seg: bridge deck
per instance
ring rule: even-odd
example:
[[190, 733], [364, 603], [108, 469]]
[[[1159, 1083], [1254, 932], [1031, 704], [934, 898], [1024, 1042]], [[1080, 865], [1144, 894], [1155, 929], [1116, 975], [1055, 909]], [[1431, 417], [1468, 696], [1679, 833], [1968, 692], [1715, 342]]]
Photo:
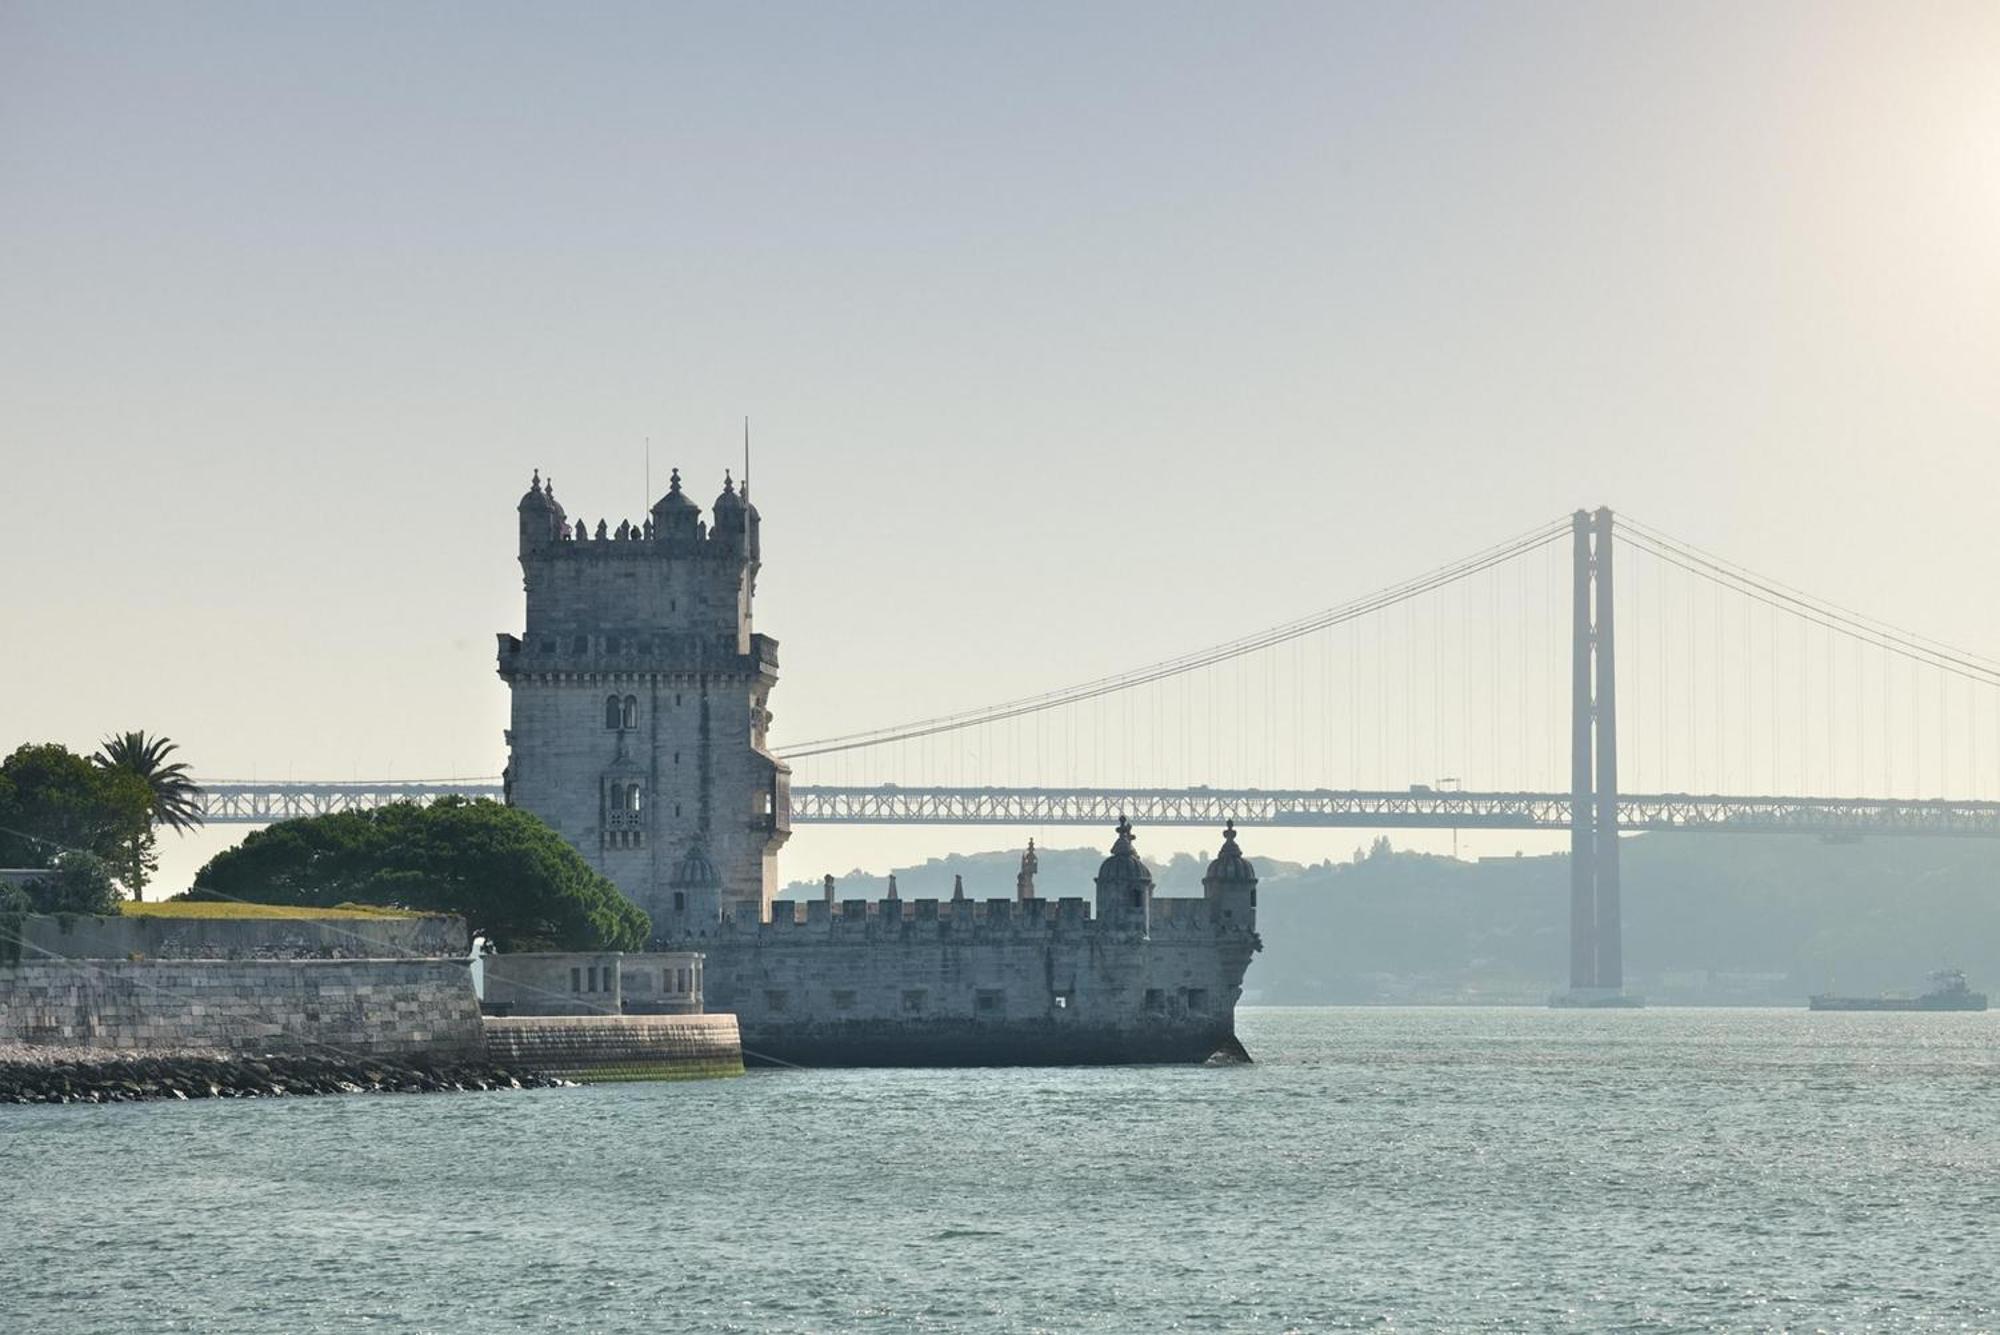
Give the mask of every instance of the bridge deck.
[[[1571, 804], [1567, 793], [1477, 793], [1418, 789], [1393, 791], [1321, 790], [937, 788], [800, 786], [790, 792], [793, 824], [1112, 826], [1122, 814], [1140, 825], [1218, 826], [1230, 818], [1240, 825], [1274, 827], [1566, 830]], [[1618, 802], [1619, 828], [1632, 831], [1778, 832], [1809, 834], [2000, 837], [2000, 803], [1976, 801], [1667, 794], [1626, 794]], [[204, 813], [211, 823], [263, 824], [301, 816], [370, 809], [394, 801], [429, 801], [448, 794], [499, 799], [499, 785], [432, 783], [217, 783], [205, 788]]]

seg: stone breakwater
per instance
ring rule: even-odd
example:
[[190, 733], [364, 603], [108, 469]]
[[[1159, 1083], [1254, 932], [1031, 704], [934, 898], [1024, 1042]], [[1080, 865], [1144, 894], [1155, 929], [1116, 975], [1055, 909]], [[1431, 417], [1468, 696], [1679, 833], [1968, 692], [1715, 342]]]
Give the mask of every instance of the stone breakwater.
[[95, 1103], [213, 1098], [257, 1098], [356, 1093], [423, 1093], [551, 1087], [571, 1082], [535, 1070], [478, 1059], [320, 1055], [245, 1056], [195, 1050], [114, 1058], [87, 1050], [0, 1046], [0, 1104]]

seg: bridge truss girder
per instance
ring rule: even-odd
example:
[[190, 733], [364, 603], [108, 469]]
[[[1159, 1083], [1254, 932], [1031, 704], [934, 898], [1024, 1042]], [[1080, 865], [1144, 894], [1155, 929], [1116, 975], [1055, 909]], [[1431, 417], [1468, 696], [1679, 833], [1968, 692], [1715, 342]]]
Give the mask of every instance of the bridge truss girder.
[[[1113, 826], [1122, 815], [1142, 826], [1219, 826], [1225, 821], [1266, 827], [1559, 831], [1570, 829], [1570, 793], [1487, 793], [1423, 790], [1322, 790], [799, 786], [790, 792], [792, 824], [912, 825]], [[1621, 793], [1616, 807], [1620, 831], [2000, 837], [2000, 803], [1936, 800]], [[212, 785], [205, 790], [204, 811], [210, 823], [263, 824], [296, 817], [371, 809], [395, 801], [428, 801], [447, 795], [499, 799], [498, 785], [289, 783]]]

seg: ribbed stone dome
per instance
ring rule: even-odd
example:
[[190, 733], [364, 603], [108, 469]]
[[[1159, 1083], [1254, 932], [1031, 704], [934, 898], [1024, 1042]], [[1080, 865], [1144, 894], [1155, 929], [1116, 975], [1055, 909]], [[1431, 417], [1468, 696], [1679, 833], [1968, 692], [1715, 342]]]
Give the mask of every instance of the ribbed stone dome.
[[675, 888], [715, 887], [720, 885], [719, 874], [707, 855], [700, 841], [691, 842], [671, 878], [670, 885]]
[[699, 507], [683, 492], [680, 475], [677, 468], [671, 472], [669, 491], [652, 509], [656, 524], [661, 524], [670, 518], [680, 518], [691, 519], [699, 515]]
[[1129, 820], [1122, 816], [1117, 829], [1117, 836], [1110, 854], [1100, 866], [1096, 879], [1099, 886], [1110, 884], [1152, 884], [1151, 873], [1134, 849], [1134, 837]]
[[1209, 865], [1204, 880], [1224, 883], [1254, 883], [1257, 878], [1254, 868], [1248, 859], [1243, 856], [1236, 842], [1236, 832], [1231, 819], [1223, 833], [1223, 844], [1217, 856]]
[[521, 511], [554, 511], [556, 507], [550, 494], [544, 491], [538, 469], [536, 469], [531, 480], [531, 486], [521, 499], [517, 508]]

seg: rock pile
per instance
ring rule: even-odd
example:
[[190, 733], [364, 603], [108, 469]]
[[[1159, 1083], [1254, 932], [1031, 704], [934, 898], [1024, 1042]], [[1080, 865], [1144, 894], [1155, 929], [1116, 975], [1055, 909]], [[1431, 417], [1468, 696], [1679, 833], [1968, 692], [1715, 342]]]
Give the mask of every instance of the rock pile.
[[355, 1093], [414, 1093], [552, 1087], [568, 1082], [533, 1072], [476, 1060], [277, 1055], [252, 1057], [217, 1054], [152, 1054], [121, 1057], [102, 1054], [22, 1060], [22, 1048], [0, 1052], [0, 1103], [109, 1103], [157, 1099], [243, 1098]]

